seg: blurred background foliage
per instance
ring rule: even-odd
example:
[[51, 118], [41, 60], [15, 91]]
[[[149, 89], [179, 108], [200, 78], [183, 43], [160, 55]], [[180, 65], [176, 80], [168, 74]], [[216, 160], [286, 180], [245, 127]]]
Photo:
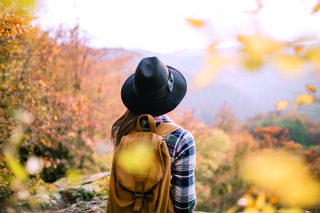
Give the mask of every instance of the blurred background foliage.
[[[108, 176], [106, 172], [110, 171], [113, 148], [109, 139], [111, 126], [124, 110], [118, 95], [123, 81], [132, 71], [141, 55], [121, 49], [104, 48], [96, 49], [88, 47], [89, 39], [80, 30], [78, 24], [71, 29], [62, 27], [49, 32], [32, 25], [32, 11], [37, 2], [29, 0], [17, 1], [1, 1], [0, 46], [0, 96], [0, 208], [10, 210], [18, 208], [28, 210], [50, 209], [55, 211], [66, 207], [66, 203], [73, 204], [74, 211], [92, 210], [96, 204], [105, 209], [108, 184]], [[300, 212], [304, 209], [315, 211], [320, 209], [319, 179], [320, 175], [320, 121], [299, 113], [286, 110], [291, 107], [297, 109], [308, 104], [318, 104], [320, 98], [317, 92], [318, 85], [307, 84], [304, 91], [297, 95], [294, 103], [284, 100], [275, 103], [274, 111], [259, 114], [244, 120], [239, 120], [227, 102], [217, 110], [212, 123], [205, 123], [195, 117], [193, 111], [184, 110], [170, 113], [176, 122], [192, 132], [196, 140], [197, 154], [196, 182], [197, 200], [197, 210], [215, 212], [274, 212], [278, 210], [289, 212]], [[273, 40], [258, 31], [254, 35], [238, 35], [239, 42], [242, 46], [235, 58], [223, 58], [216, 47], [217, 41], [208, 46], [202, 69], [197, 72], [192, 83], [198, 89], [203, 89], [211, 84], [216, 73], [224, 66], [232, 64], [252, 72], [267, 64], [272, 64], [281, 72], [292, 74], [299, 72], [306, 66], [314, 72], [319, 74], [320, 66], [320, 45], [303, 46], [299, 41], [283, 42]], [[205, 29], [210, 25], [203, 20], [187, 19], [188, 23], [197, 29]], [[292, 185], [283, 188], [282, 184], [290, 180]], [[313, 13], [317, 13], [319, 9], [319, 3], [313, 8]], [[83, 207], [81, 202], [91, 204]]]

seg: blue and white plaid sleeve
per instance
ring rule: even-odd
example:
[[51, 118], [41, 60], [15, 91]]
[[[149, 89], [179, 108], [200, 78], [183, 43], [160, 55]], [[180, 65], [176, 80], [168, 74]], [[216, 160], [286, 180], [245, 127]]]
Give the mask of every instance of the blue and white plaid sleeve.
[[184, 129], [180, 129], [166, 136], [167, 145], [171, 148], [173, 160], [171, 167], [171, 176], [172, 174], [170, 195], [174, 205], [174, 211], [180, 213], [188, 212], [192, 212], [195, 207], [196, 201], [195, 184], [195, 180], [194, 173], [196, 162], [196, 151], [194, 139], [191, 133]]

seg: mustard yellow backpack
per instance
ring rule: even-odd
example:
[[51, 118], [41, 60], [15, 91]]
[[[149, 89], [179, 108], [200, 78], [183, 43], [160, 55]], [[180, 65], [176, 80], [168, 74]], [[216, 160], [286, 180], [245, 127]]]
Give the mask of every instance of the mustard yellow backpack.
[[[139, 116], [135, 130], [126, 136], [123, 136], [119, 145], [115, 150], [112, 165], [109, 188], [109, 195], [107, 208], [107, 212], [112, 213], [133, 213], [137, 212], [146, 213], [151, 213], [155, 212], [159, 213], [174, 212], [172, 202], [170, 198], [171, 161], [164, 137], [180, 128], [179, 126], [173, 123], [163, 122], [157, 128], [153, 116], [145, 114]], [[137, 146], [140, 151], [138, 158], [146, 160], [141, 160], [141, 164], [142, 170], [136, 168], [130, 171], [130, 161], [130, 157], [138, 155], [131, 154], [131, 150], [137, 150]], [[140, 120], [147, 117], [150, 128], [150, 132], [142, 132]], [[144, 147], [148, 147], [147, 152], [141, 151]], [[127, 165], [123, 164], [124, 160]], [[147, 167], [143, 165], [149, 165]]]

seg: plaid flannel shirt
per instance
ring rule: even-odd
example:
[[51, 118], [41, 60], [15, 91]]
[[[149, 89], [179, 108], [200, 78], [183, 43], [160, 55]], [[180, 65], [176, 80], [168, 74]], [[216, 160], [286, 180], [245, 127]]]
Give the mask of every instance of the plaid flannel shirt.
[[[181, 128], [164, 137], [169, 151], [171, 159], [171, 183], [170, 196], [172, 200], [174, 207], [174, 211], [180, 213], [188, 212], [192, 212], [195, 207], [196, 201], [195, 184], [195, 180], [194, 173], [196, 162], [196, 151], [194, 139], [192, 134], [188, 131], [182, 128]], [[163, 122], [173, 122], [167, 115], [160, 116], [154, 117], [157, 127]]]

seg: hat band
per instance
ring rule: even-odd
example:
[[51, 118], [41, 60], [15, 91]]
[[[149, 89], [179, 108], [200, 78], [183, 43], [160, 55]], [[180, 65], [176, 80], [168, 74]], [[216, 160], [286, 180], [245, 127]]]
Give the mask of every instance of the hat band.
[[140, 98], [147, 100], [153, 100], [160, 99], [164, 97], [169, 93], [172, 92], [174, 80], [173, 76], [170, 70], [169, 71], [169, 76], [168, 80], [165, 85], [155, 90], [149, 91], [147, 90], [143, 90], [137, 87], [133, 80], [133, 90], [135, 94], [136, 95]]

